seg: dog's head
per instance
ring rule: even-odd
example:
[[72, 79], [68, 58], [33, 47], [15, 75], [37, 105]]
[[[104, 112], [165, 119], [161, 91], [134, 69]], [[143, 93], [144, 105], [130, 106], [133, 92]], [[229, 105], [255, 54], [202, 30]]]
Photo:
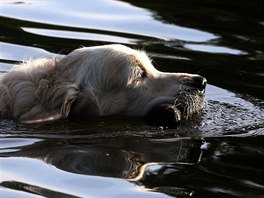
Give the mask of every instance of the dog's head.
[[5, 86], [10, 88], [9, 93], [5, 92], [11, 100], [10, 107], [13, 107], [13, 118], [19, 118], [21, 122], [28, 123], [42, 122], [60, 119], [66, 117], [70, 114], [73, 116], [94, 116], [121, 115], [142, 117], [145, 116], [150, 124], [158, 124], [163, 120], [167, 121], [172, 119], [172, 123], [176, 123], [183, 118], [187, 118], [201, 109], [203, 105], [203, 99], [206, 83], [206, 79], [198, 75], [194, 75], [185, 73], [169, 73], [161, 72], [154, 68], [148, 56], [142, 51], [138, 51], [122, 45], [106, 45], [104, 46], [81, 48], [76, 50], [62, 58], [53, 60], [49, 59], [40, 59], [27, 63], [25, 67], [20, 67], [16, 70], [7, 74], [2, 82]]
[[187, 118], [201, 109], [203, 105], [203, 98], [206, 85], [206, 79], [198, 75], [194, 75], [185, 73], [167, 73], [156, 70], [153, 66], [149, 57], [143, 51], [139, 51], [120, 45], [105, 45], [107, 46], [92, 47], [77, 49], [67, 56], [61, 61], [61, 74], [66, 76], [79, 87], [79, 96], [73, 104], [70, 112], [75, 115], [115, 115], [138, 116], [148, 116], [148, 121], [163, 116], [171, 115], [172, 110], [174, 115], [173, 119]]

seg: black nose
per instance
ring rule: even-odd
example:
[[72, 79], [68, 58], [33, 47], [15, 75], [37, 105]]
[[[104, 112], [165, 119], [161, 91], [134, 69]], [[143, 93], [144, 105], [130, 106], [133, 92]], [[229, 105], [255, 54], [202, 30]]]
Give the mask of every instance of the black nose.
[[204, 91], [206, 87], [207, 82], [206, 78], [205, 78], [201, 76], [197, 75], [198, 76], [195, 76], [192, 78], [193, 80], [192, 86], [196, 88], [200, 91]]

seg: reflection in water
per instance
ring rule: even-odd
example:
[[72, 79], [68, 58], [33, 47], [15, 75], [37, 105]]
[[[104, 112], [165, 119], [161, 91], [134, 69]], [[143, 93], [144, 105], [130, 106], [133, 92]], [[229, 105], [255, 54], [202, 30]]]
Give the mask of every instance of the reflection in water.
[[[201, 145], [204, 140], [187, 138], [183, 139], [171, 139], [169, 143], [162, 140], [150, 140], [146, 138], [128, 138], [124, 137], [122, 138], [106, 139], [103, 141], [94, 144], [82, 138], [52, 139], [34, 141], [30, 139], [21, 139], [5, 138], [6, 142], [14, 142], [0, 151], [2, 167], [5, 171], [3, 176], [1, 185], [10, 188], [15, 188], [19, 190], [24, 190], [46, 196], [50, 195], [67, 196], [65, 195], [86, 196], [91, 196], [96, 190], [90, 191], [92, 186], [99, 187], [103, 185], [111, 185], [110, 196], [113, 194], [115, 180], [111, 181], [107, 179], [102, 180], [97, 176], [102, 176], [123, 178], [127, 178], [132, 182], [144, 188], [140, 181], [144, 181], [146, 176], [155, 175], [159, 175], [158, 172], [169, 166], [174, 167], [186, 165], [193, 165], [197, 163], [201, 160]], [[75, 183], [75, 179], [79, 186], [86, 185], [88, 189], [83, 189], [77, 192], [74, 187], [66, 188], [71, 182]], [[48, 169], [40, 160], [59, 169], [55, 170], [50, 166]], [[96, 175], [97, 179], [89, 177], [83, 175]], [[39, 173], [34, 171], [41, 169], [41, 178], [39, 178]], [[127, 184], [124, 185], [119, 182], [117, 183], [126, 189]], [[177, 192], [187, 192], [183, 189], [178, 189]], [[52, 186], [48, 184], [48, 180], [52, 182]], [[157, 188], [152, 191], [162, 191]], [[64, 173], [59, 170], [68, 171]], [[14, 164], [19, 162], [19, 166]], [[170, 174], [167, 170], [165, 174]], [[152, 163], [156, 161], [161, 163]], [[78, 173], [79, 175], [69, 173]], [[81, 185], [82, 179], [84, 183]], [[9, 150], [11, 148], [16, 150]], [[95, 195], [99, 196], [100, 193]], [[56, 177], [55, 181], [53, 177]]]
[[[201, 157], [201, 150], [200, 148], [203, 141], [198, 139], [178, 139], [172, 140], [168, 143], [161, 140], [154, 140], [152, 141], [148, 139], [128, 138], [124, 137], [120, 138], [117, 137], [113, 139], [108, 138], [99, 143], [91, 144], [90, 140], [86, 141], [80, 138], [60, 140], [56, 140], [56, 139], [37, 142], [29, 146], [20, 146], [22, 139], [5, 139], [7, 142], [4, 148], [5, 152], [2, 152], [1, 156], [24, 157], [35, 158], [40, 159], [59, 168], [59, 169], [81, 174], [114, 177], [134, 179], [139, 177], [141, 168], [146, 166], [146, 163], [163, 162], [177, 164], [187, 164], [191, 165], [199, 162]], [[8, 150], [11, 148], [18, 148], [16, 147], [22, 148], [14, 152]], [[27, 144], [28, 141], [34, 141], [25, 139], [23, 144]], [[11, 140], [15, 142], [13, 144], [9, 144]]]
[[116, 42], [126, 44], [138, 49], [143, 49], [150, 53], [156, 66], [163, 71], [198, 73], [206, 77], [209, 83], [206, 94], [207, 104], [202, 113], [175, 129], [154, 128], [143, 125], [141, 121], [121, 117], [97, 119], [82, 121], [64, 121], [43, 126], [32, 126], [22, 125], [10, 120], [0, 120], [0, 181], [0, 194], [4, 197], [35, 197], [39, 195], [46, 197], [124, 197], [124, 195], [134, 197], [212, 197], [216, 198], [243, 197], [262, 197], [264, 188], [263, 183], [263, 162], [264, 108], [263, 100], [255, 99], [252, 95], [263, 98], [263, 44], [262, 1], [229, 1], [203, 0], [198, 2], [193, 0], [183, 0], [159, 2], [149, 0], [141, 1], [128, 0], [123, 2], [102, 0], [91, 3], [81, 0], [73, 1], [5, 0], [1, 2], [0, 75], [10, 70], [12, 64], [25, 60], [31, 57], [52, 56], [56, 53], [65, 54], [81, 46], [91, 46]]
[[[78, 138], [69, 137], [54, 139], [47, 139], [40, 141], [22, 140], [29, 145], [22, 144], [18, 140], [5, 139], [12, 142], [11, 148], [17, 150], [6, 152], [8, 147], [0, 150], [2, 168], [5, 170], [0, 182], [3, 187], [48, 196], [54, 195], [63, 196], [69, 195], [74, 196], [107, 196], [114, 197], [124, 192], [135, 195], [143, 195], [147, 192], [162, 192], [167, 195], [189, 197], [197, 195], [218, 197], [234, 195], [238, 197], [248, 197], [260, 195], [264, 188], [262, 184], [263, 165], [259, 163], [262, 157], [263, 150], [261, 138], [243, 139], [239, 141], [235, 138], [207, 138], [208, 144], [201, 139], [183, 138], [157, 139], [141, 138], [137, 137], [101, 138], [97, 140], [84, 138], [80, 134]], [[129, 178], [131, 183], [121, 180], [98, 176]], [[159, 194], [145, 194], [151, 197], [153, 196], [164, 197]], [[135, 190], [135, 184], [142, 187], [140, 191]], [[103, 191], [98, 192], [97, 188], [103, 188]], [[156, 164], [152, 161], [161, 161]], [[41, 176], [38, 175], [41, 169]], [[117, 189], [122, 187], [122, 191]], [[95, 177], [89, 175], [98, 175]]]
[[[47, 197], [118, 197], [122, 197], [126, 191], [130, 196], [159, 197], [167, 197], [158, 193], [146, 193], [146, 191], [139, 190], [135, 185], [127, 181], [115, 178], [95, 177], [78, 174], [62, 171], [41, 161], [41, 160], [29, 158], [14, 157], [10, 159], [4, 157], [1, 161], [2, 165], [6, 170], [0, 179], [1, 185], [4, 189], [0, 194], [9, 197], [14, 197], [14, 195], [23, 196], [23, 193], [27, 197], [35, 194]], [[4, 191], [7, 187], [10, 191]]]

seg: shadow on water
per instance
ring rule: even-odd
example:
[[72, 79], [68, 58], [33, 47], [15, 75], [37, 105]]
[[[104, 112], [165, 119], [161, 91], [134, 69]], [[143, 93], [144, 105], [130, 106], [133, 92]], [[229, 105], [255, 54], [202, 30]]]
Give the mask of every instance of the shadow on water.
[[4, 197], [166, 197], [262, 197], [264, 189], [263, 168], [264, 105], [263, 100], [263, 10], [262, 1], [226, 1], [204, 0], [198, 2], [193, 0], [161, 1], [110, 1], [100, 0], [89, 4], [85, 1], [39, 1], [35, 0], [11, 1], [0, 2], [1, 9], [0, 26], [1, 31], [0, 44], [0, 75], [9, 71], [14, 63], [41, 56], [54, 56], [58, 53], [63, 55], [81, 46], [89, 46], [113, 43], [121, 43], [137, 49], [144, 49], [150, 54], [156, 67], [162, 71], [198, 73], [206, 77], [209, 83], [206, 93], [206, 105], [202, 112], [175, 129], [147, 126], [140, 120], [118, 117], [96, 118], [87, 121], [67, 120], [47, 125], [23, 125], [10, 120], [0, 120], [0, 195]]

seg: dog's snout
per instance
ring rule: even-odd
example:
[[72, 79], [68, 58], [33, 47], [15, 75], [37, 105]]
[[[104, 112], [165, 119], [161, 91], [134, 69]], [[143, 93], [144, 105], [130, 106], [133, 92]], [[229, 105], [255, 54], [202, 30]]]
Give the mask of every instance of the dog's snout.
[[205, 78], [201, 76], [197, 75], [198, 76], [194, 76], [193, 79], [193, 87], [197, 88], [199, 91], [204, 91], [206, 87], [207, 82], [206, 78]]

